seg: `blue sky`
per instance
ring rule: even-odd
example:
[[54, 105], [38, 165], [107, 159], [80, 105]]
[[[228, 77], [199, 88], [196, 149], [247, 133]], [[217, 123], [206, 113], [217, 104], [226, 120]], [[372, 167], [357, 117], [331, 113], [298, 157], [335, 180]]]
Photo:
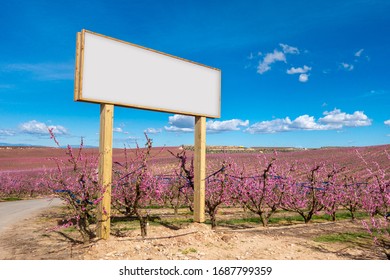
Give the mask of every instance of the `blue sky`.
[[[85, 29], [222, 69], [221, 119], [207, 119], [207, 145], [216, 145], [321, 147], [322, 146], [356, 146], [390, 144], [390, 0], [269, 1], [136, 1], [128, 0], [102, 1], [42, 1], [0, 1], [0, 142], [14, 144], [55, 145], [46, 132], [48, 127], [53, 128], [61, 144], [78, 145], [82, 136], [87, 145], [97, 146], [99, 129], [99, 105], [73, 101], [75, 50], [76, 33]], [[115, 107], [114, 128], [114, 147], [144, 143], [143, 133], [147, 131], [155, 146], [193, 144], [193, 121], [191, 117], [119, 107]]]

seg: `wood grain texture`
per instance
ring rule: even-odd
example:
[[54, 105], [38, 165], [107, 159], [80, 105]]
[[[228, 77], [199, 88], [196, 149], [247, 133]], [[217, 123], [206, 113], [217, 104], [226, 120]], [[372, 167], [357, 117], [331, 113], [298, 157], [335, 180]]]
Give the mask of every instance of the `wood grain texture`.
[[194, 162], [194, 221], [202, 223], [205, 221], [205, 185], [206, 163], [206, 117], [195, 117], [195, 131]]
[[110, 235], [110, 224], [111, 202], [111, 194], [112, 172], [112, 149], [113, 127], [113, 116], [114, 106], [107, 104], [101, 104], [100, 111], [100, 132], [99, 155], [99, 183], [104, 189], [102, 201], [99, 203], [98, 212], [98, 221], [97, 234], [99, 238], [108, 239]]

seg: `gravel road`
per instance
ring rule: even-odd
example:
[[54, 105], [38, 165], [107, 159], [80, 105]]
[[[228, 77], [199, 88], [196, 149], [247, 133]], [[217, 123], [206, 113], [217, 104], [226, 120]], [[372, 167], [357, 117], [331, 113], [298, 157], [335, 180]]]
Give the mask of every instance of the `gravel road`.
[[46, 199], [25, 200], [8, 202], [0, 202], [0, 234], [12, 225], [27, 218], [29, 218], [37, 214], [42, 210], [50, 207], [63, 205], [62, 204], [61, 200], [57, 198], [51, 199], [46, 198]]

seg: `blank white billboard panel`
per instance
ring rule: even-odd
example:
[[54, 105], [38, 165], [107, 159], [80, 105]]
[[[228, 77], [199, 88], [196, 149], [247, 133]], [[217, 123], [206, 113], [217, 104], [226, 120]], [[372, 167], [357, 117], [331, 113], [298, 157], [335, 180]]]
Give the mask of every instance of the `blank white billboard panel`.
[[220, 70], [132, 44], [83, 30], [78, 36], [77, 45], [75, 85], [75, 100], [91, 102], [112, 104], [122, 106], [197, 116], [203, 116], [211, 118], [220, 118], [220, 110], [221, 74]]

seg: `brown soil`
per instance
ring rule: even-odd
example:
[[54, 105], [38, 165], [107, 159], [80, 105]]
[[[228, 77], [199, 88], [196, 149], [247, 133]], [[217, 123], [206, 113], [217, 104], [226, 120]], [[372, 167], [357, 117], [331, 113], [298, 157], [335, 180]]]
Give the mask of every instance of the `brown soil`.
[[357, 239], [352, 242], [315, 242], [314, 238], [321, 235], [338, 233], [365, 232], [360, 222], [353, 223], [349, 221], [314, 223], [308, 224], [282, 225], [265, 228], [257, 225], [241, 226], [241, 228], [221, 227], [211, 231], [210, 225], [193, 223], [173, 228], [163, 224], [149, 226], [147, 239], [141, 238], [139, 229], [126, 231], [121, 237], [112, 235], [108, 241], [102, 240], [96, 240], [87, 245], [75, 242], [79, 237], [77, 232], [64, 230], [58, 231], [50, 231], [63, 216], [63, 208], [53, 208], [44, 212], [33, 218], [25, 220], [0, 236], [0, 259], [34, 260], [45, 259], [93, 259], [113, 260], [117, 259], [152, 260], [249, 260], [258, 259], [281, 260], [295, 259], [299, 260], [384, 259], [383, 255], [372, 245], [372, 241], [368, 238]]

